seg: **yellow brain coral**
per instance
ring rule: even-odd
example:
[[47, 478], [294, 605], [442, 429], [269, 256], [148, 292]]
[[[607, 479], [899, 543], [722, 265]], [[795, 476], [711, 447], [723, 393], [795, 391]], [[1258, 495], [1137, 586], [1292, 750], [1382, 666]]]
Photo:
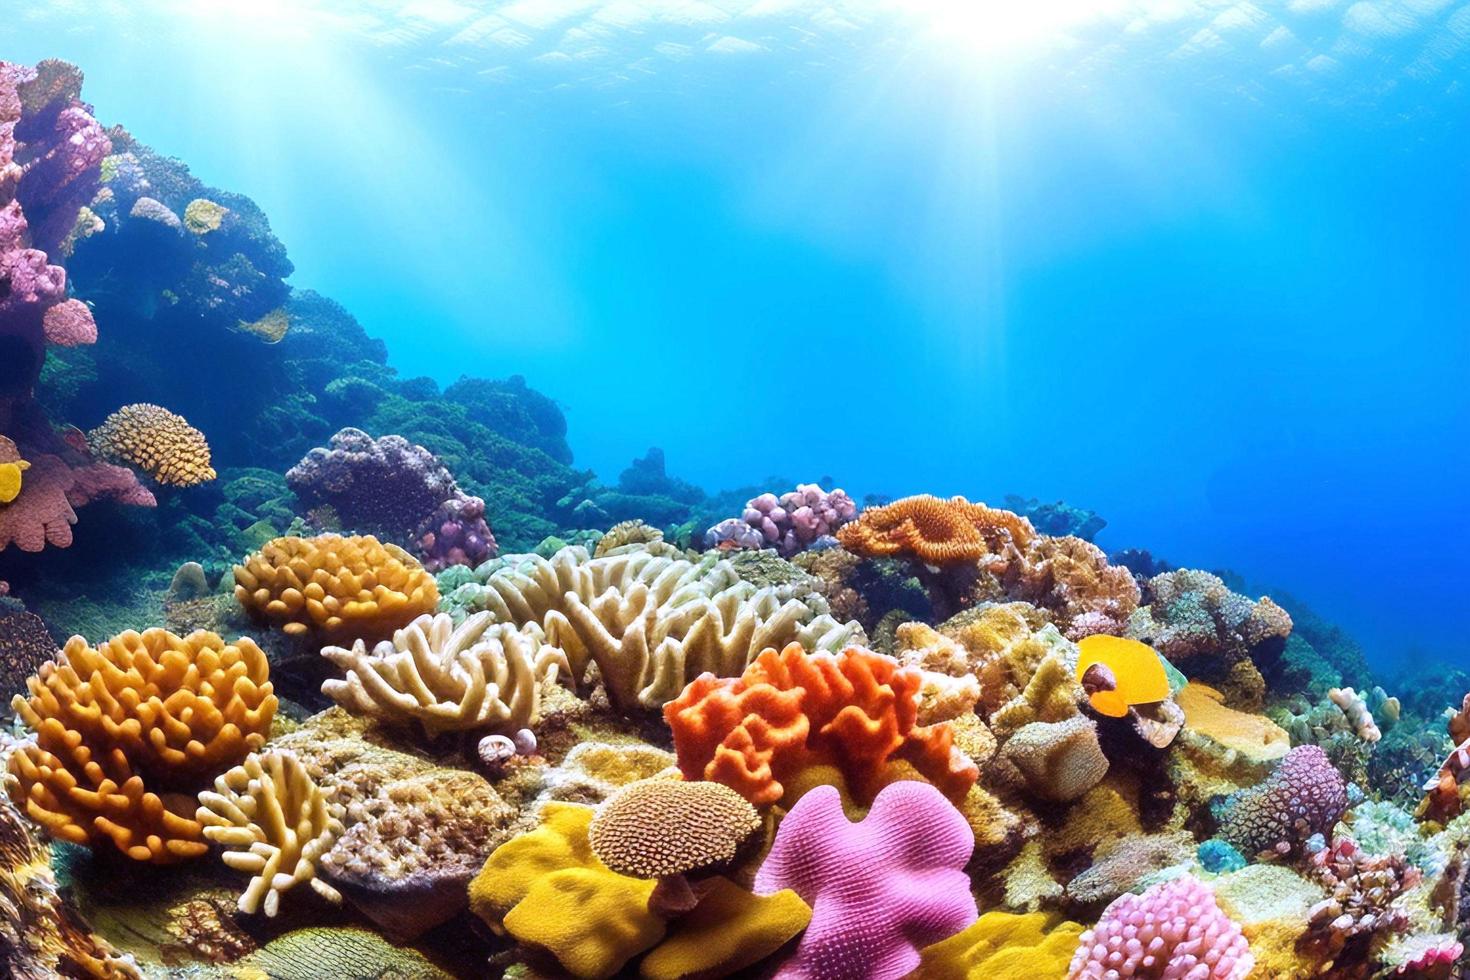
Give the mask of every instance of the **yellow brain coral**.
[[101, 426], [91, 432], [87, 438], [94, 452], [105, 458], [137, 466], [161, 484], [188, 487], [213, 480], [217, 476], [211, 465], [210, 450], [204, 435], [180, 416], [154, 404], [138, 403], [121, 408], [108, 417]]
[[1170, 686], [1161, 659], [1151, 647], [1139, 641], [1103, 634], [1084, 637], [1078, 644], [1079, 653], [1076, 676], [1088, 693], [1090, 706], [1101, 714], [1117, 718], [1126, 716], [1130, 705], [1157, 702], [1169, 698]]
[[992, 911], [981, 916], [968, 928], [946, 940], [922, 950], [919, 967], [909, 975], [908, 980], [960, 980], [967, 977], [982, 977], [988, 980], [1059, 980], [1066, 974], [1084, 928], [1079, 923], [1056, 920], [1053, 916], [1039, 912], [1020, 914]]
[[386, 639], [421, 615], [433, 614], [439, 598], [435, 580], [408, 552], [370, 536], [344, 536], [329, 534], [310, 538], [285, 537], [272, 540], [234, 569], [236, 599], [254, 616], [297, 636], [310, 632], [327, 642], [373, 641]]
[[18, 497], [22, 487], [24, 473], [30, 466], [29, 462], [20, 458], [19, 452], [14, 442], [4, 436], [0, 436], [0, 505], [8, 504]]
[[1027, 519], [1011, 512], [972, 502], [958, 496], [946, 501], [928, 494], [900, 499], [884, 506], [866, 508], [858, 519], [839, 529], [838, 540], [847, 551], [871, 557], [908, 557], [936, 566], [964, 562], [985, 562], [997, 573], [1021, 556], [1036, 538], [1035, 530]]
[[35, 742], [22, 745], [10, 756], [7, 790], [14, 801], [58, 839], [79, 844], [110, 842], [136, 860], [165, 863], [199, 855], [206, 851], [191, 794], [172, 791], [239, 761], [264, 741], [277, 705], [264, 653], [247, 638], [228, 645], [217, 635], [200, 631], [183, 638], [157, 628], [141, 634], [129, 631], [93, 649], [77, 636], [29, 682], [30, 698], [16, 696], [13, 709], [37, 734]]

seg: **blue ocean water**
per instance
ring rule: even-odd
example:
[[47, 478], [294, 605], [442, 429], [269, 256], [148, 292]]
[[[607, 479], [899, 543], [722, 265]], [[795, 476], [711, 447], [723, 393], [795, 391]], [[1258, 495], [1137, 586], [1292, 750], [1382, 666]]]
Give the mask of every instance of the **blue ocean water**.
[[97, 115], [261, 204], [297, 266], [292, 282], [337, 298], [387, 345], [404, 374], [522, 376], [565, 408], [577, 464], [610, 477], [652, 444], [664, 448], [671, 473], [711, 488], [827, 476], [856, 495], [929, 492], [996, 501], [1011, 492], [1088, 506], [1106, 517], [1105, 548], [1145, 547], [1179, 565], [1234, 568], [1260, 589], [1292, 592], [1355, 633], [1377, 664], [1418, 657], [1466, 660], [1470, 378], [1469, 5], [1441, 0], [1293, 0], [1289, 3], [1093, 0], [1032, 4], [775, 0], [574, 0], [227, 3], [33, 4], [0, 22], [3, 57], [22, 62], [57, 56], [84, 66]]

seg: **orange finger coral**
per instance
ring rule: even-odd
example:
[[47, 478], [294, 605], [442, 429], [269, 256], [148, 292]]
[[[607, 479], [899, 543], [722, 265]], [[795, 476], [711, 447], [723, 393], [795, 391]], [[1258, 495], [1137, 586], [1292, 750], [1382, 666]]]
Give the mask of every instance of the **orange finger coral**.
[[204, 435], [180, 416], [154, 404], [139, 403], [126, 406], [116, 411], [87, 436], [93, 452], [102, 458], [137, 466], [161, 484], [186, 487], [214, 480], [217, 476], [211, 465], [210, 449]]
[[30, 696], [14, 698], [13, 709], [36, 733], [36, 739], [11, 755], [7, 788], [13, 800], [57, 838], [77, 844], [110, 841], [134, 859], [162, 863], [198, 855], [206, 849], [190, 792], [197, 780], [235, 764], [264, 742], [277, 705], [264, 653], [248, 638], [228, 645], [216, 634], [201, 631], [182, 638], [160, 628], [126, 633], [92, 648], [80, 637], [73, 637], [54, 661], [48, 662], [28, 682]]
[[677, 762], [686, 779], [723, 782], [757, 805], [776, 803], [787, 790], [783, 784], [809, 765], [836, 765], [857, 798], [868, 802], [880, 788], [883, 772], [890, 762], [903, 760], [954, 800], [962, 799], [978, 776], [976, 765], [953, 748], [949, 725], [919, 726], [916, 719], [921, 673], [888, 657], [854, 646], [837, 655], [808, 653], [797, 643], [780, 650], [766, 649], [738, 679], [701, 675], [665, 708], [665, 718], [673, 731]]
[[286, 537], [274, 539], [234, 569], [236, 599], [256, 618], [277, 626], [292, 636], [312, 632], [328, 643], [384, 640], [419, 616], [434, 613], [439, 598], [435, 579], [411, 555], [394, 545], [380, 543], [375, 537], [328, 534], [310, 538]]
[[972, 502], [957, 496], [947, 501], [928, 495], [918, 495], [864, 510], [858, 519], [838, 530], [838, 540], [846, 550], [867, 557], [911, 557], [930, 565], [981, 562], [994, 566], [991, 570], [999, 572], [1031, 545], [1037, 534], [1028, 520], [1012, 512]]

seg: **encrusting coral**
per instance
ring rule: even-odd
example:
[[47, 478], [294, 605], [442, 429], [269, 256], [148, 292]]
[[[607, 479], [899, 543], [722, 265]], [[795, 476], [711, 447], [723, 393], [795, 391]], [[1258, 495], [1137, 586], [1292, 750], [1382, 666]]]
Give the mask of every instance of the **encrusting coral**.
[[208, 840], [224, 847], [223, 859], [227, 866], [253, 875], [237, 905], [247, 915], [261, 910], [268, 918], [277, 915], [282, 894], [303, 882], [330, 902], [340, 902], [340, 893], [316, 875], [316, 865], [343, 831], [342, 808], [312, 778], [300, 761], [290, 752], [274, 751], [247, 757], [244, 762], [218, 777], [212, 791], [200, 792], [197, 817]]
[[779, 652], [767, 649], [739, 678], [699, 677], [665, 707], [664, 716], [672, 731], [679, 765], [687, 780], [707, 779], [730, 786], [758, 806], [781, 801], [787, 786], [803, 769], [820, 764], [837, 766], [856, 798], [866, 801], [875, 797], [888, 763], [903, 759], [952, 799], [962, 799], [977, 777], [976, 765], [955, 751], [949, 725], [917, 726], [917, 694], [922, 682], [918, 670], [901, 667], [892, 659], [855, 646], [839, 654], [809, 653], [796, 643]]
[[866, 508], [856, 520], [845, 525], [836, 533], [840, 544], [851, 552], [870, 557], [908, 557], [929, 565], [944, 565], [961, 562], [986, 564], [992, 572], [1000, 573], [1014, 561], [1018, 561], [1037, 535], [1028, 521], [1008, 511], [992, 508], [957, 497], [947, 500], [923, 495], [904, 498], [887, 505]]
[[372, 536], [351, 537], [329, 534], [310, 538], [290, 537], [276, 538], [234, 568], [235, 597], [252, 616], [295, 636], [313, 634], [325, 642], [374, 641], [386, 638], [421, 615], [433, 613], [439, 599], [435, 580], [413, 557], [394, 545], [384, 545]]
[[446, 731], [517, 730], [538, 722], [541, 680], [561, 668], [570, 670], [559, 651], [543, 647], [533, 638], [504, 626], [496, 627], [489, 612], [473, 615], [457, 626], [448, 614], [422, 615], [371, 649], [360, 639], [350, 648], [327, 646], [321, 654], [343, 671], [343, 678], [324, 681], [321, 691], [348, 710], [393, 725], [418, 724], [430, 737]]
[[121, 407], [89, 434], [88, 439], [94, 453], [105, 459], [137, 466], [160, 484], [187, 487], [214, 480], [217, 474], [211, 465], [210, 449], [204, 435], [192, 426], [182, 417], [158, 405], [139, 403]]
[[1079, 798], [1099, 782], [1108, 771], [1109, 763], [1100, 746], [1096, 726], [1090, 719], [1078, 716], [1059, 722], [1036, 721], [1023, 726], [1011, 735], [1002, 746], [999, 758], [1020, 772], [1030, 793], [1043, 799], [1066, 802]]
[[545, 643], [566, 653], [575, 683], [583, 684], [594, 664], [609, 699], [619, 711], [660, 708], [703, 671], [727, 678], [741, 673], [762, 649], [798, 641], [814, 649], [833, 649], [863, 637], [856, 623], [839, 624], [828, 615], [820, 597], [807, 594], [797, 599], [781, 587], [758, 588], [742, 580], [729, 563], [710, 556], [697, 563], [635, 551], [592, 559], [582, 547], [568, 546], [547, 559], [531, 555], [498, 568], [481, 586], [467, 586], [474, 594], [472, 606], [493, 613], [496, 622], [540, 629]]
[[93, 649], [77, 636], [29, 682], [30, 698], [16, 697], [12, 706], [37, 736], [11, 753], [7, 786], [12, 799], [57, 838], [76, 844], [111, 842], [135, 860], [165, 863], [202, 854], [206, 848], [188, 791], [197, 780], [236, 763], [262, 744], [277, 706], [264, 653], [247, 638], [228, 645], [217, 635], [201, 631], [182, 638], [159, 628], [142, 633], [127, 632]]
[[1078, 923], [1058, 920], [1054, 915], [1041, 912], [1018, 914], [1001, 911], [991, 911], [983, 914], [969, 927], [949, 938], [921, 950], [919, 966], [908, 976], [908, 980], [958, 980], [971, 977], [989, 980], [1044, 980], [1065, 975], [1084, 927]]

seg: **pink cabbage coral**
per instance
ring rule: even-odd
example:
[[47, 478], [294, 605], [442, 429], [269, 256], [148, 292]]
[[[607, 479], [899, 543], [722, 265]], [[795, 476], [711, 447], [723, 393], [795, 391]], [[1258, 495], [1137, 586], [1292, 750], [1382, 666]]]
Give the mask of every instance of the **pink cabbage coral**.
[[904, 781], [888, 785], [877, 796], [866, 818], [855, 824], [846, 818], [837, 789], [829, 786], [814, 788], [800, 799], [783, 820], [771, 850], [757, 875], [754, 892], [765, 896], [790, 887], [813, 908], [812, 920], [792, 958], [783, 965], [777, 977], [819, 980], [879, 980], [903, 977], [919, 965], [920, 949], [963, 931], [979, 917], [964, 867], [974, 849], [974, 835], [965, 819], [938, 790], [924, 782]]
[[1216, 902], [1213, 892], [1192, 876], [1188, 875], [1152, 887], [1140, 895], [1124, 894], [1109, 905], [1096, 926], [1084, 933], [1070, 967], [1069, 980], [1084, 978], [1149, 978], [1153, 980], [1244, 980], [1255, 963], [1239, 925], [1225, 915]]

